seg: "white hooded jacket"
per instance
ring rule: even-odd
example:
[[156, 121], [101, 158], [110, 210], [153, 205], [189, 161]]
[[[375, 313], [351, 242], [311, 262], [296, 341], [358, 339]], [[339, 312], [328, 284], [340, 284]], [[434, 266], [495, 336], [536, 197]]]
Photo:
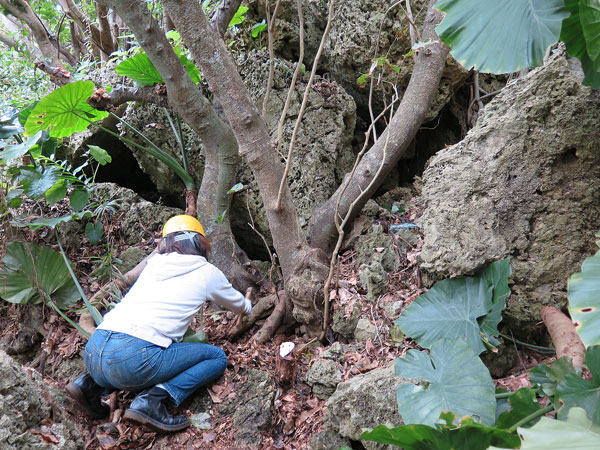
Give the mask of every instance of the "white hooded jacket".
[[177, 342], [181, 340], [193, 318], [205, 301], [211, 301], [218, 305], [234, 312], [248, 314], [252, 307], [251, 302], [238, 291], [234, 289], [222, 272], [203, 257], [194, 255], [183, 255], [178, 253], [156, 254], [149, 259], [138, 279], [121, 301], [107, 314], [98, 329], [102, 329], [125, 333], [166, 348], [173, 342]]

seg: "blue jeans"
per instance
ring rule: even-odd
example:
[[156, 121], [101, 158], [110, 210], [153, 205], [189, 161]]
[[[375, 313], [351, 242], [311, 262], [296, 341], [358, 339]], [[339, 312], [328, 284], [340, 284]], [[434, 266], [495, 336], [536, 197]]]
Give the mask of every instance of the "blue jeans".
[[218, 379], [226, 370], [227, 360], [224, 350], [211, 345], [199, 343], [172, 343], [167, 349], [124, 333], [102, 330], [96, 330], [85, 347], [84, 362], [92, 378], [107, 391], [118, 390], [140, 391], [160, 383], [173, 399], [175, 407], [198, 388]]

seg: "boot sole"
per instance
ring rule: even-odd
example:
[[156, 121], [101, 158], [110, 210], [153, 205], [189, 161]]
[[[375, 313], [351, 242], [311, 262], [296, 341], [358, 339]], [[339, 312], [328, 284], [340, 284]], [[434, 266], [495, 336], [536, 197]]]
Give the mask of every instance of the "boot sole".
[[89, 406], [82, 391], [75, 385], [71, 383], [67, 385], [65, 389], [68, 394], [82, 410], [84, 410], [89, 417], [93, 419], [102, 419], [108, 416], [109, 411], [101, 415], [93, 411]]
[[145, 425], [155, 430], [165, 432], [173, 432], [181, 430], [186, 428], [190, 425], [190, 421], [177, 425], [166, 425], [159, 422], [147, 415], [135, 410], [129, 409], [123, 414], [123, 419], [134, 422], [138, 424]]

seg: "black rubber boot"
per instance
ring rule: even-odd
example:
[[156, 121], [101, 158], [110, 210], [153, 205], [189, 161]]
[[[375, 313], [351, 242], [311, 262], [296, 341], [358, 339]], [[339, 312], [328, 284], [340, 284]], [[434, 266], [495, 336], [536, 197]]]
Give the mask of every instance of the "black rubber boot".
[[142, 392], [133, 400], [129, 408], [125, 413], [123, 418], [137, 423], [149, 426], [159, 431], [168, 432], [172, 432], [181, 430], [191, 425], [186, 416], [171, 416], [168, 412], [166, 406], [170, 399], [169, 393], [164, 389], [157, 387], [153, 387]]
[[109, 406], [101, 402], [101, 396], [104, 390], [101, 386], [99, 386], [87, 372], [66, 386], [66, 390], [70, 397], [76, 402], [78, 406], [86, 412], [88, 416], [94, 419], [100, 419], [104, 418], [109, 414], [110, 410]]

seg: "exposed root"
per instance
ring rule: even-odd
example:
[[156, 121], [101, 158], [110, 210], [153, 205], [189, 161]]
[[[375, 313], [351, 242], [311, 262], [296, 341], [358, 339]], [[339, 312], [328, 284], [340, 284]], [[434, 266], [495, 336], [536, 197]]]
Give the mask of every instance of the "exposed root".
[[541, 316], [552, 339], [556, 352], [558, 358], [565, 356], [571, 358], [574, 368], [583, 367], [585, 358], [585, 347], [576, 332], [575, 327], [571, 319], [554, 307], [548, 306], [541, 307]]
[[227, 334], [227, 340], [233, 340], [253, 326], [256, 321], [268, 316], [275, 305], [277, 298], [278, 297], [274, 294], [261, 298], [253, 308], [249, 315], [244, 317], [240, 323], [236, 324]]
[[268, 341], [279, 327], [281, 325], [286, 314], [286, 296], [284, 291], [280, 291], [278, 294], [274, 309], [261, 328], [253, 337], [253, 338], [257, 343], [262, 344]]

